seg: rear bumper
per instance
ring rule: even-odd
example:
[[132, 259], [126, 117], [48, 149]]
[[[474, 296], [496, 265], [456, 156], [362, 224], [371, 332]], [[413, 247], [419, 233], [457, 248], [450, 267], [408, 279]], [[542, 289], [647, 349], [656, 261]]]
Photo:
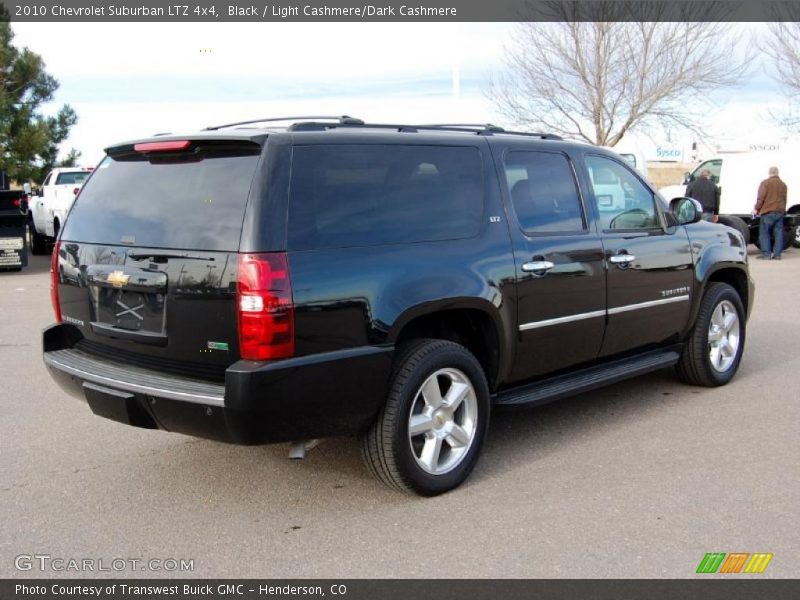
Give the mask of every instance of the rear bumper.
[[377, 415], [386, 397], [393, 353], [392, 347], [369, 347], [345, 350], [267, 363], [240, 361], [227, 368], [224, 385], [159, 372], [111, 360], [73, 348], [80, 335], [74, 326], [61, 324], [49, 327], [43, 332], [44, 362], [51, 376], [66, 392], [86, 402], [95, 414], [133, 426], [170, 431], [237, 444], [258, 444], [354, 434], [364, 430]]

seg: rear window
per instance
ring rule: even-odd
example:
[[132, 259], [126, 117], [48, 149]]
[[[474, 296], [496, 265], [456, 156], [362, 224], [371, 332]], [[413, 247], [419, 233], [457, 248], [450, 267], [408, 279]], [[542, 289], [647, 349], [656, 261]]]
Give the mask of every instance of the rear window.
[[207, 146], [180, 153], [129, 154], [106, 157], [83, 188], [73, 207], [63, 233], [63, 239], [88, 243], [133, 245], [143, 247], [229, 251], [238, 250], [244, 213], [260, 150], [259, 145], [249, 144], [245, 147]]
[[378, 145], [319, 145], [294, 147], [290, 193], [288, 247], [293, 250], [374, 245], [467, 238], [478, 234], [483, 212], [483, 180], [481, 155], [475, 147], [464, 147]]
[[81, 184], [85, 181], [89, 174], [88, 172], [68, 172], [64, 173], [60, 173], [57, 177], [55, 184], [57, 185], [68, 184]]

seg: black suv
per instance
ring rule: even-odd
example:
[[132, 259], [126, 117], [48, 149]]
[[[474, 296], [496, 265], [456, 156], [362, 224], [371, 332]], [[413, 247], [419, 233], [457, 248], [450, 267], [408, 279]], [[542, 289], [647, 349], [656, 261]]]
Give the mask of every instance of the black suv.
[[671, 365], [685, 382], [713, 387], [729, 382], [738, 369], [745, 342], [745, 324], [753, 302], [744, 241], [735, 229], [700, 221], [701, 209], [693, 199], [674, 199], [669, 207], [643, 177], [612, 152], [545, 134], [512, 133], [493, 126], [426, 126], [366, 124], [354, 118], [315, 119], [272, 128], [267, 120], [210, 128], [192, 136], [160, 136], [110, 147], [74, 203], [53, 255], [52, 296], [57, 323], [43, 332], [44, 360], [54, 380], [102, 416], [132, 425], [244, 444], [301, 441], [336, 435], [360, 435], [366, 464], [381, 481], [400, 489], [430, 496], [457, 487], [473, 469], [486, 435], [491, 406], [539, 404]]

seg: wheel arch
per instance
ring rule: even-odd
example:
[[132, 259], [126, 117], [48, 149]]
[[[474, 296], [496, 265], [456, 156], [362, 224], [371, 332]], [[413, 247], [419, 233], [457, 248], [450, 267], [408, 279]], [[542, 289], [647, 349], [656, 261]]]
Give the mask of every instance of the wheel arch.
[[747, 270], [738, 264], [729, 264], [720, 264], [709, 271], [699, 287], [698, 293], [693, 304], [689, 330], [695, 323], [699, 313], [701, 301], [710, 283], [717, 282], [728, 284], [736, 290], [744, 306], [746, 318], [748, 318], [751, 312], [753, 300], [753, 290]]
[[388, 336], [388, 340], [397, 347], [415, 338], [428, 338], [449, 340], [464, 346], [477, 358], [484, 370], [490, 389], [494, 389], [508, 367], [508, 358], [512, 350], [507, 347], [508, 336], [503, 329], [503, 324], [499, 314], [492, 304], [485, 300], [474, 298], [463, 298], [444, 301], [413, 307], [404, 312], [396, 321]]

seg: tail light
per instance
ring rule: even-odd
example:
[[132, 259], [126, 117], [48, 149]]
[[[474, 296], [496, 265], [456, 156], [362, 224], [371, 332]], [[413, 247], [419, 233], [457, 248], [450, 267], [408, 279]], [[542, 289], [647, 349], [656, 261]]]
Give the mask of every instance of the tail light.
[[73, 191], [73, 193], [76, 197], [81, 189], [79, 187], [75, 187]]
[[21, 205], [21, 200], [20, 198], [17, 198], [13, 199], [13, 205], [15, 208], [19, 208]]
[[50, 281], [51, 300], [55, 316], [56, 322], [61, 323], [62, 321], [62, 315], [60, 305], [58, 282], [58, 266], [60, 246], [60, 242], [56, 242], [52, 252], [50, 270], [51, 283]]
[[294, 356], [294, 310], [288, 260], [285, 253], [264, 253], [262, 254], [240, 254], [238, 260], [237, 300], [240, 349], [241, 358], [251, 360], [270, 360]]

